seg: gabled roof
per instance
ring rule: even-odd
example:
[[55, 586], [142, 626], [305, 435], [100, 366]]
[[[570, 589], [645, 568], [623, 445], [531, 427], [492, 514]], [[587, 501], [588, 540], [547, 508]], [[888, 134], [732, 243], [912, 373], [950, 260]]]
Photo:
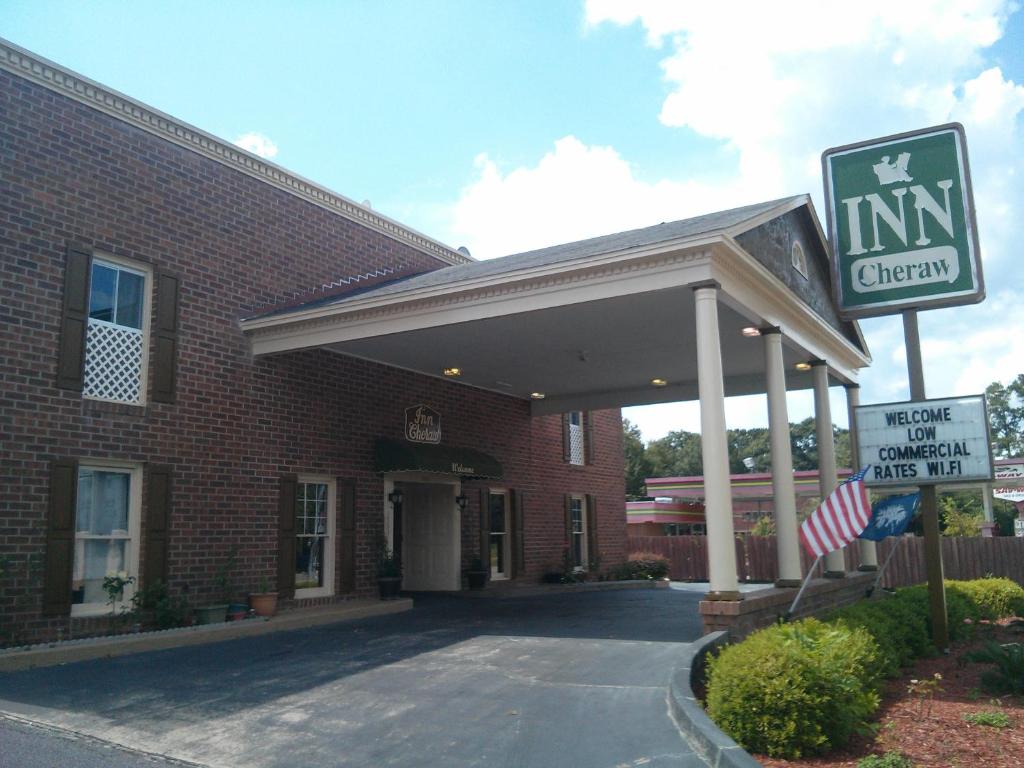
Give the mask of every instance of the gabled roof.
[[247, 319], [295, 314], [311, 308], [339, 305], [355, 297], [381, 296], [418, 289], [428, 289], [480, 278], [489, 278], [609, 254], [718, 234], [735, 235], [761, 222], [765, 217], [794, 208], [808, 201], [806, 194], [736, 208], [646, 227], [476, 262], [445, 267], [419, 275], [380, 284], [364, 291], [352, 291], [341, 296], [321, 299], [253, 315]]

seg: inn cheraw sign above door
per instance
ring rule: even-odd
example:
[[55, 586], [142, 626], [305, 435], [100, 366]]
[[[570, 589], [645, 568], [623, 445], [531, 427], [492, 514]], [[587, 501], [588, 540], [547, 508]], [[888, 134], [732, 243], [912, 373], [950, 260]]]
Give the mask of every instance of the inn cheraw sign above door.
[[960, 124], [951, 124], [825, 150], [822, 159], [830, 242], [832, 250], [834, 290], [841, 314], [846, 318], [866, 317], [937, 306], [976, 303], [985, 298], [964, 134]]

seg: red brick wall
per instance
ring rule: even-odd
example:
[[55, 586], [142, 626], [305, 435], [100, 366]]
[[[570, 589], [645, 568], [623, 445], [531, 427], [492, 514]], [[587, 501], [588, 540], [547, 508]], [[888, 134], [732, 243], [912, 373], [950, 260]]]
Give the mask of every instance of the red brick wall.
[[[618, 410], [595, 414], [595, 464], [583, 469], [563, 464], [559, 417], [532, 419], [523, 401], [316, 350], [254, 360], [236, 319], [249, 309], [341, 277], [385, 266], [423, 270], [444, 266], [435, 259], [259, 181], [0, 70], [0, 542], [8, 563], [0, 577], [0, 642], [48, 638], [67, 632], [67, 619], [44, 619], [40, 613], [49, 461], [63, 457], [119, 459], [172, 465], [175, 473], [169, 551], [169, 585], [200, 598], [211, 591], [214, 571], [232, 545], [239, 548], [238, 592], [243, 593], [262, 575], [276, 574], [277, 481], [281, 473], [319, 473], [357, 480], [357, 594], [372, 593], [375, 546], [382, 529], [382, 481], [372, 470], [374, 439], [401, 436], [404, 407], [423, 402], [441, 412], [445, 444], [471, 446], [494, 454], [506, 468], [505, 486], [525, 491], [526, 574], [531, 580], [560, 559], [564, 536], [562, 493], [597, 494], [603, 565], [621, 560], [625, 544], [621, 433]], [[72, 239], [182, 276], [177, 402], [136, 407], [93, 402], [55, 385], [66, 242]], [[476, 541], [478, 484], [465, 484], [471, 501], [464, 518], [464, 541]]]

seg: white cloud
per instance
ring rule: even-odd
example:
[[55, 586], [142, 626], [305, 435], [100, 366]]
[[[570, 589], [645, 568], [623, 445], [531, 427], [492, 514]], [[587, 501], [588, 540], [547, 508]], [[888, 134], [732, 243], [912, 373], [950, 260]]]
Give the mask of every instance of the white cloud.
[[[660, 73], [669, 89], [658, 116], [666, 127], [687, 128], [732, 150], [738, 159], [735, 175], [724, 179], [667, 178], [648, 183], [633, 176], [628, 160], [612, 147], [589, 146], [567, 135], [536, 163], [508, 169], [488, 153], [477, 157], [477, 175], [455, 206], [452, 232], [479, 257], [489, 257], [803, 192], [811, 192], [821, 213], [820, 153], [828, 147], [951, 121], [961, 121], [966, 127], [989, 300], [981, 305], [922, 313], [920, 322], [929, 396], [976, 393], [992, 380], [1008, 380], [1023, 370], [1020, 341], [1012, 333], [1015, 302], [1024, 291], [1024, 279], [1016, 265], [1017, 228], [1024, 217], [1024, 153], [1020, 153], [1024, 90], [988, 59], [988, 47], [999, 40], [1015, 4], [1009, 0], [863, 1], [855, 5], [800, 0], [780, 6], [755, 2], [670, 3], [659, 0], [587, 0], [586, 24], [642, 25], [649, 44], [665, 52]], [[866, 321], [862, 324], [876, 364], [862, 373], [862, 401], [868, 404], [907, 397], [905, 357], [899, 317]], [[730, 405], [742, 418], [759, 419], [753, 409]]]
[[697, 182], [663, 180], [650, 184], [635, 178], [628, 163], [611, 147], [588, 146], [572, 135], [556, 140], [554, 147], [533, 167], [518, 167], [503, 173], [497, 162], [485, 153], [475, 159], [478, 177], [463, 193], [455, 207], [452, 226], [453, 240], [468, 246], [475, 258], [488, 258], [682, 218], [717, 207], [728, 207], [737, 190], [731, 187], [713, 189]]
[[273, 159], [278, 153], [278, 147], [269, 137], [257, 132], [248, 132], [234, 139], [233, 143], [237, 146], [245, 150], [253, 153], [265, 159]]

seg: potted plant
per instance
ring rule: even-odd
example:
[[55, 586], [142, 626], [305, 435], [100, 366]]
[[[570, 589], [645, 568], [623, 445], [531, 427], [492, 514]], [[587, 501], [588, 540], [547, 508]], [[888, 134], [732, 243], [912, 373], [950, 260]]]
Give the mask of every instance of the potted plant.
[[393, 599], [398, 596], [401, 586], [401, 565], [399, 559], [392, 550], [384, 546], [378, 559], [377, 578], [380, 596], [381, 600]]
[[249, 593], [249, 603], [254, 612], [259, 616], [268, 617], [275, 615], [277, 606], [278, 592], [270, 590], [270, 583], [265, 575], [260, 577], [259, 581], [258, 592]]
[[236, 552], [233, 548], [225, 560], [218, 568], [215, 574], [214, 580], [220, 595], [220, 601], [203, 607], [196, 607], [196, 620], [198, 624], [205, 624], [218, 623], [226, 621], [228, 609], [233, 591], [232, 574], [235, 568]]
[[465, 572], [467, 577], [468, 585], [471, 590], [479, 590], [484, 588], [487, 582], [488, 572], [484, 567], [481, 558], [476, 558], [472, 560], [470, 567]]

